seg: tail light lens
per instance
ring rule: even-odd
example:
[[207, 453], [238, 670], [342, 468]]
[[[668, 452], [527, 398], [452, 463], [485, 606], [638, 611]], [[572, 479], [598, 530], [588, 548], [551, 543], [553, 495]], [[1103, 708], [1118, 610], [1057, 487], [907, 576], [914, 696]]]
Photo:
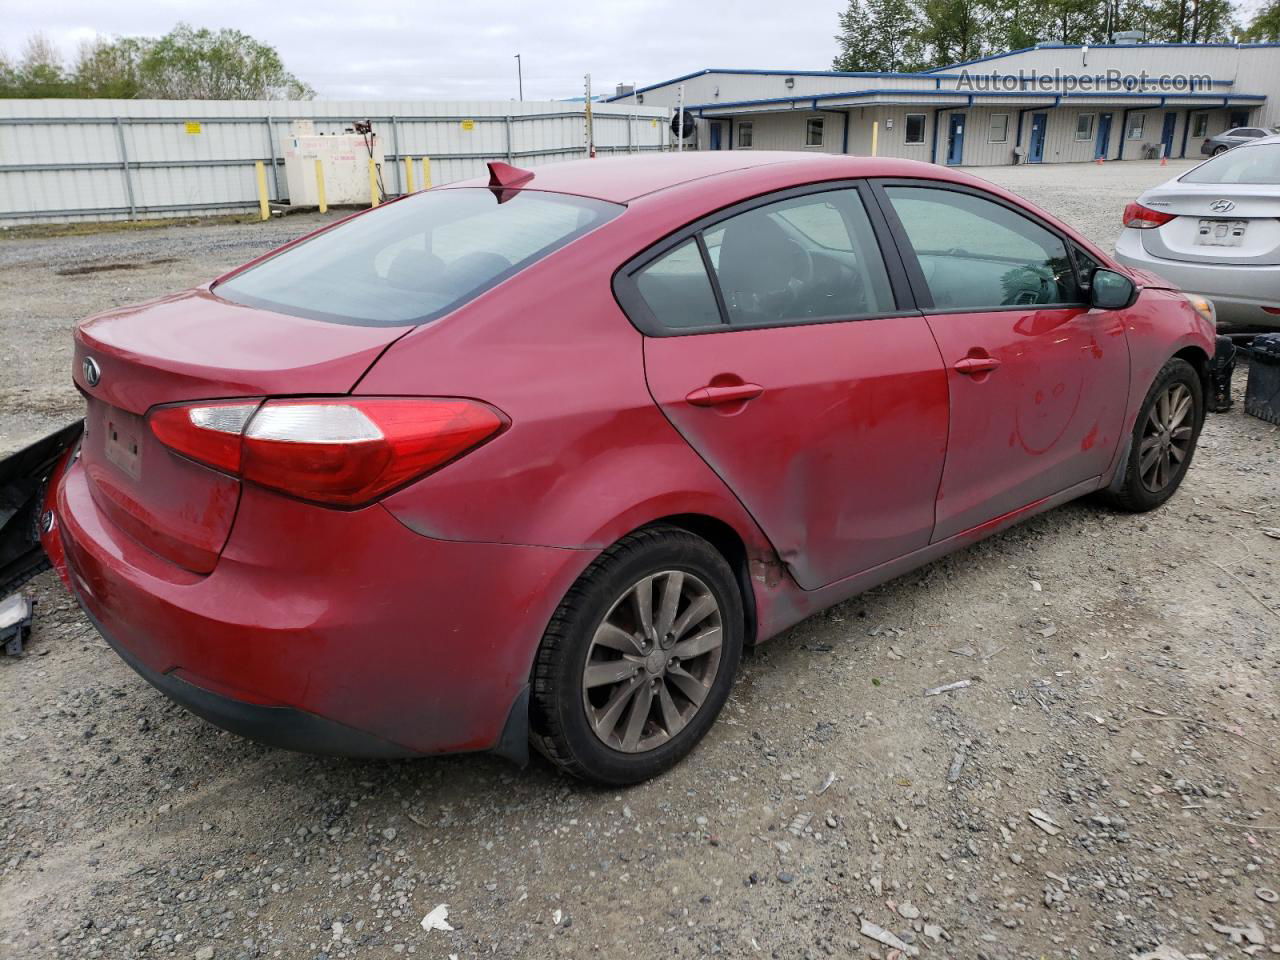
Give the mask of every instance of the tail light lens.
[[1153, 210], [1133, 201], [1125, 206], [1123, 214], [1123, 226], [1138, 229], [1148, 229], [1155, 228], [1176, 219], [1176, 215]]
[[249, 482], [320, 503], [347, 507], [367, 504], [402, 485], [444, 465], [487, 440], [502, 428], [504, 421], [494, 409], [477, 401], [443, 398], [318, 398], [312, 399], [200, 403], [159, 408], [149, 416], [150, 427], [160, 441], [178, 453]]

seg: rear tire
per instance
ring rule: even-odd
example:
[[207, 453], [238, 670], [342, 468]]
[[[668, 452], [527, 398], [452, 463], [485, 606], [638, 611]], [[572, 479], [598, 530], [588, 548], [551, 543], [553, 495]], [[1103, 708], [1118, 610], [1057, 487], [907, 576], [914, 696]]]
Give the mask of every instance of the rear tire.
[[1229, 148], [1225, 146], [1217, 146], [1212, 152], [1211, 156], [1217, 156], [1227, 151]]
[[574, 584], [554, 614], [537, 653], [532, 678], [531, 743], [553, 763], [574, 776], [603, 785], [618, 786], [640, 782], [664, 772], [681, 760], [710, 729], [727, 698], [741, 658], [744, 633], [743, 601], [730, 565], [707, 541], [682, 529], [662, 525], [633, 532], [602, 553]]
[[1203, 386], [1195, 369], [1185, 360], [1175, 358], [1168, 361], [1157, 375], [1139, 411], [1126, 461], [1118, 468], [1124, 472], [1118, 484], [1104, 492], [1103, 497], [1112, 507], [1129, 512], [1145, 512], [1163, 504], [1177, 490], [1192, 460], [1204, 418]]

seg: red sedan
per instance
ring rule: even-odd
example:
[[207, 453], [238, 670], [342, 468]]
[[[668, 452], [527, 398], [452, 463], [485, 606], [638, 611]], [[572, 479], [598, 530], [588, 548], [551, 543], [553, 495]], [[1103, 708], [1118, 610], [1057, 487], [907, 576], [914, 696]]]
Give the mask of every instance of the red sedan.
[[1174, 493], [1190, 464], [1203, 419], [1205, 378], [1214, 347], [1212, 307], [1120, 265], [1071, 229], [1007, 191], [957, 171], [909, 161], [743, 151], [575, 162], [524, 171], [493, 163], [491, 177], [418, 193], [319, 231], [195, 290], [87, 319], [76, 332], [75, 382], [87, 400], [86, 435], [51, 481], [42, 539], [60, 574], [112, 647], [155, 687], [217, 725], [281, 747], [362, 757], [490, 750], [522, 761], [530, 742], [566, 771], [606, 784], [632, 783], [671, 767], [707, 732], [727, 698], [742, 651], [821, 609], [1037, 513], [1096, 491], [1124, 510], [1150, 510]]

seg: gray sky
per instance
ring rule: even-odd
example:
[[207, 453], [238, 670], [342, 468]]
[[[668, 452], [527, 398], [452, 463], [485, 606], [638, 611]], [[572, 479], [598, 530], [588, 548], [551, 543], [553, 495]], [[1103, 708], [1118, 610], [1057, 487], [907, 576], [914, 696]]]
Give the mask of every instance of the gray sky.
[[162, 0], [144, 3], [133, 0], [0, 0], [1, 44], [15, 56], [30, 33], [42, 31], [71, 59], [81, 41], [97, 34], [161, 35], [182, 19], [196, 26], [237, 28], [277, 47], [289, 69], [328, 99], [500, 99], [516, 97], [516, 53], [523, 55], [525, 99], [552, 99], [581, 95], [583, 74], [592, 73], [594, 93], [611, 92], [618, 81], [651, 83], [706, 67], [829, 69], [836, 45], [837, 15], [847, 0], [611, 0], [524, 3], [487, 0], [423, 0], [333, 3], [296, 0]]

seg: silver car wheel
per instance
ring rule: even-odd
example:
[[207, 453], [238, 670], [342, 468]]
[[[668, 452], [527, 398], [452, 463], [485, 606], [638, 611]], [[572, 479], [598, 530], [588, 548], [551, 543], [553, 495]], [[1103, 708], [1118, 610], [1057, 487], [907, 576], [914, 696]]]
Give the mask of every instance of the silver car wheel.
[[620, 595], [595, 631], [582, 675], [583, 704], [592, 730], [607, 747], [627, 753], [640, 753], [663, 745], [685, 728], [705, 702], [719, 670], [723, 640], [723, 616], [716, 597], [702, 580], [689, 573], [669, 569], [643, 578]]
[[1139, 447], [1138, 470], [1143, 486], [1150, 492], [1157, 493], [1163, 490], [1174, 478], [1189, 452], [1193, 434], [1192, 418], [1194, 405], [1190, 390], [1183, 383], [1173, 383], [1163, 391], [1152, 405], [1145, 423]]

